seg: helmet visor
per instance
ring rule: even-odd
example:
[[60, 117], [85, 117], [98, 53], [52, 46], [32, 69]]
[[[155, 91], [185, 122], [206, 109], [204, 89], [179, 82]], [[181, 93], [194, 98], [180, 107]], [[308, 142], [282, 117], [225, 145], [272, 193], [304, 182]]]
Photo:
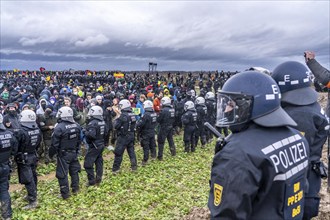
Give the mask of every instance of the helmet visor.
[[221, 127], [228, 127], [226, 126], [241, 124], [249, 121], [251, 114], [253, 99], [253, 98], [254, 97], [245, 95], [232, 93], [220, 93], [218, 94], [217, 105], [217, 111], [216, 126]]

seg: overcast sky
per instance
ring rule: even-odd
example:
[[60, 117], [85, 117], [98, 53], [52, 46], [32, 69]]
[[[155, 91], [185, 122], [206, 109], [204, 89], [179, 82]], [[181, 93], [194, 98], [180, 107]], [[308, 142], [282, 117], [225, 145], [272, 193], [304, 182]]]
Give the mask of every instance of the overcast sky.
[[78, 70], [112, 70], [116, 69], [125, 70], [148, 70], [148, 62], [154, 62], [158, 64], [157, 70], [243, 70], [253, 66], [259, 66], [272, 70], [283, 61], [293, 60], [304, 62], [303, 55], [304, 50], [312, 50], [316, 52], [318, 61], [328, 69], [330, 65], [330, 26], [329, 22], [330, 4], [328, 0], [322, 1], [178, 1], [116, 1], [18, 1], [0, 0], [1, 16], [1, 28], [0, 69], [14, 69], [12, 68], [35, 70], [42, 66], [49, 70], [63, 70], [72, 68]]

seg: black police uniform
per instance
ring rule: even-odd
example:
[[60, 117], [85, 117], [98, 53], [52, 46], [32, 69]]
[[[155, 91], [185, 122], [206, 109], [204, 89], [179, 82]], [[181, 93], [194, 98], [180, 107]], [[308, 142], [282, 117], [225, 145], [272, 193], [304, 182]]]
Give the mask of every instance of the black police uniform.
[[196, 109], [189, 109], [183, 114], [181, 119], [184, 126], [184, 138], [183, 136], [185, 147], [185, 152], [189, 152], [191, 149], [191, 153], [195, 151], [195, 145], [196, 143], [195, 138], [195, 134], [197, 130], [197, 114]]
[[[207, 108], [207, 115], [206, 120], [212, 125], [214, 125], [216, 120], [216, 103], [214, 99], [207, 99], [205, 103]], [[207, 130], [206, 137], [208, 142], [212, 140], [213, 136], [211, 132], [212, 131]]]
[[51, 159], [57, 153], [57, 159], [56, 176], [58, 180], [60, 187], [60, 191], [63, 199], [67, 199], [70, 195], [68, 177], [68, 172], [71, 177], [71, 184], [72, 192], [75, 193], [79, 191], [79, 177], [78, 173], [81, 171], [81, 166], [78, 160], [78, 153], [80, 146], [80, 138], [81, 128], [79, 124], [67, 121], [60, 120], [60, 122], [55, 126], [54, 131], [52, 137], [52, 145], [49, 151], [49, 155]]
[[198, 129], [196, 130], [195, 145], [196, 147], [200, 138], [202, 146], [203, 147], [205, 147], [206, 141], [206, 130], [204, 124], [206, 122], [207, 114], [207, 107], [204, 105], [197, 104], [196, 107], [197, 114], [198, 116], [197, 121], [197, 125]]
[[[88, 180], [88, 184], [91, 185], [99, 184], [101, 182], [103, 174], [103, 159], [102, 155], [104, 148], [104, 138], [106, 130], [106, 125], [104, 121], [97, 118], [92, 117], [92, 120], [88, 124], [84, 133], [86, 137], [86, 141], [89, 146], [86, 156], [85, 155], [84, 167], [87, 173]], [[96, 178], [94, 174], [94, 165], [95, 163]]]
[[134, 145], [135, 131], [134, 131], [136, 123], [136, 118], [135, 114], [130, 111], [132, 110], [129, 110], [123, 109], [121, 114], [119, 118], [116, 119], [114, 123], [114, 127], [117, 131], [117, 135], [118, 135], [115, 149], [114, 151], [115, 157], [112, 170], [114, 172], [119, 171], [122, 162], [124, 150], [127, 149], [128, 154], [130, 159], [132, 171], [137, 169], [136, 153], [135, 155]]
[[301, 219], [303, 214], [304, 196], [309, 153], [309, 147], [305, 138], [296, 130], [288, 127], [265, 128], [252, 124], [248, 129], [231, 135], [222, 151], [216, 154], [213, 160], [211, 175], [210, 190], [208, 205], [211, 212], [211, 219]]
[[143, 164], [147, 162], [149, 158], [149, 151], [150, 149], [151, 156], [152, 158], [156, 158], [156, 151], [155, 132], [155, 128], [157, 124], [157, 113], [151, 108], [152, 109], [149, 108], [145, 109], [145, 112], [141, 118], [137, 123], [136, 125], [137, 129], [138, 130], [141, 137], [141, 145], [143, 149], [144, 156], [143, 157]]
[[21, 125], [21, 129], [15, 132], [15, 135], [18, 141], [18, 152], [16, 156], [15, 155], [15, 160], [17, 164], [19, 183], [24, 184], [28, 194], [27, 198], [30, 204], [37, 200], [37, 173], [36, 171], [38, 158], [37, 157], [37, 151], [40, 146], [42, 135], [40, 129], [36, 126], [35, 128], [31, 128]]
[[171, 106], [163, 106], [159, 115], [157, 119], [157, 123], [158, 122], [160, 127], [160, 131], [158, 135], [158, 158], [161, 159], [163, 158], [163, 154], [164, 146], [166, 139], [167, 139], [172, 157], [176, 155], [176, 147], [173, 138], [173, 127], [175, 120], [176, 116], [175, 111]]
[[2, 125], [0, 128], [0, 195], [1, 211], [1, 215], [3, 219], [11, 218], [12, 214], [11, 204], [11, 200], [9, 192], [8, 193], [9, 187], [9, 182], [10, 170], [9, 159], [11, 155], [15, 155], [17, 152], [18, 147], [18, 143], [17, 140], [12, 132], [5, 129], [6, 128]]
[[321, 166], [320, 158], [322, 157], [322, 152], [323, 146], [326, 141], [328, 133], [328, 121], [324, 113], [319, 104], [316, 102], [310, 105], [300, 106], [294, 105], [290, 105], [286, 103], [282, 105], [284, 109], [295, 121], [299, 125], [295, 128], [304, 133], [304, 135], [307, 140], [310, 147], [310, 163], [308, 177], [309, 186], [309, 190], [305, 192], [305, 198], [304, 219], [310, 219], [313, 217], [318, 215], [318, 211], [320, 199], [319, 194], [318, 196], [321, 186], [321, 170], [324, 166]]

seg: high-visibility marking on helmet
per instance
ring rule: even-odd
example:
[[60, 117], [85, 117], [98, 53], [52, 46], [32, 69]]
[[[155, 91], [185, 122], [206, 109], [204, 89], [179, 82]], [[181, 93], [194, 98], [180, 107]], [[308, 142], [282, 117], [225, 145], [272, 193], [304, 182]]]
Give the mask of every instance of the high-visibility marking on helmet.
[[275, 94], [266, 94], [266, 100], [274, 100], [275, 98]]
[[310, 81], [309, 77], [305, 78], [303, 80], [304, 84], [305, 83]]
[[289, 77], [286, 77], [284, 81], [280, 81], [279, 80], [278, 85], [283, 86], [287, 85], [286, 84], [286, 83], [290, 83], [292, 85], [296, 85], [302, 83], [307, 83], [311, 80], [310, 79], [309, 77], [303, 78], [301, 82], [298, 81], [300, 80], [289, 80], [288, 81]]
[[290, 82], [292, 86], [293, 85], [299, 84], [299, 80], [294, 80]]

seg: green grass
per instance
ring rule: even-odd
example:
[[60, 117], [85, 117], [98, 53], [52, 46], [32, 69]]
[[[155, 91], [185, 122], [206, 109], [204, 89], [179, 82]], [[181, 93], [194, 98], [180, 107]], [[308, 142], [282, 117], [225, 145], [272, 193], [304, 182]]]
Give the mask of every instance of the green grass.
[[[57, 179], [46, 181], [40, 181], [38, 185], [38, 195], [39, 207], [34, 210], [25, 211], [21, 208], [27, 204], [23, 199], [26, 193], [25, 189], [18, 192], [12, 193], [13, 219], [179, 219], [188, 213], [192, 207], [206, 207], [207, 203], [209, 187], [210, 167], [213, 155], [214, 143], [209, 145], [205, 150], [198, 147], [196, 152], [188, 154], [183, 153], [183, 149], [181, 136], [177, 136], [175, 141], [177, 146], [177, 154], [174, 158], [170, 156], [168, 146], [165, 146], [165, 153], [163, 161], [152, 161], [145, 167], [139, 166], [138, 171], [133, 173], [130, 170], [130, 164], [126, 151], [120, 173], [115, 176], [112, 175], [111, 170], [113, 158], [104, 162], [104, 178], [102, 184], [98, 187], [86, 187], [87, 178], [84, 169], [80, 174], [80, 182], [81, 190], [79, 194], [71, 197], [67, 200], [58, 199], [59, 189]], [[136, 150], [138, 161], [140, 165], [142, 158], [142, 150]]]

